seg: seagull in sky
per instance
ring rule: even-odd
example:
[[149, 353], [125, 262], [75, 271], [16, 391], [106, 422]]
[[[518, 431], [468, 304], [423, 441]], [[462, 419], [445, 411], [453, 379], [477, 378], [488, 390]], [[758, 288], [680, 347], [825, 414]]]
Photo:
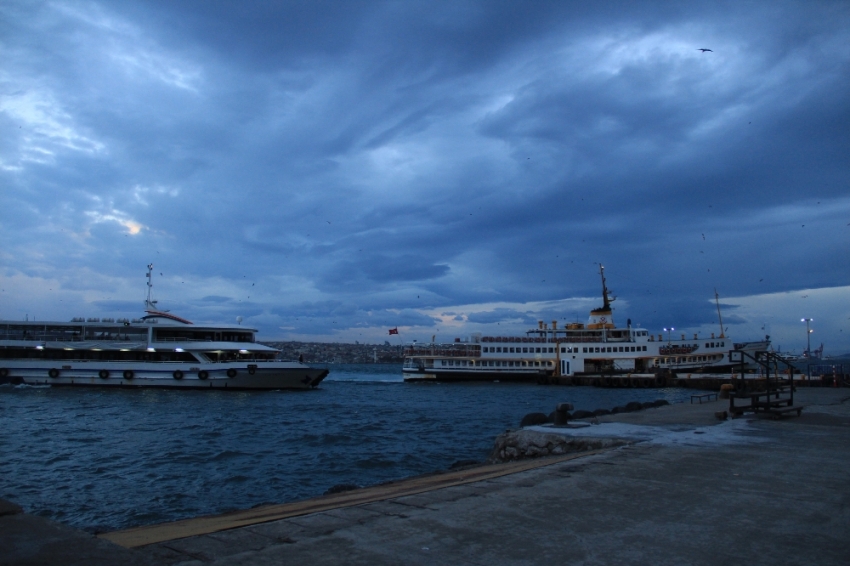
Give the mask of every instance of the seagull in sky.
[[699, 48], [697, 49], [704, 53], [707, 52], [714, 52], [710, 49], [706, 48]]

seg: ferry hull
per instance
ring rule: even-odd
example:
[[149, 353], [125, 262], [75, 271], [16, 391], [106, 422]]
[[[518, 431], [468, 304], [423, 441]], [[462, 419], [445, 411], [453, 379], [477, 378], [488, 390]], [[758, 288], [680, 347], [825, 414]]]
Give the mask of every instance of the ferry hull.
[[475, 372], [416, 370], [403, 370], [403, 377], [405, 382], [459, 382], [496, 381], [530, 383], [545, 383], [551, 376], [553, 372], [494, 372], [475, 371]]
[[284, 367], [270, 367], [266, 364], [233, 365], [210, 365], [183, 367], [176, 364], [153, 369], [139, 366], [101, 365], [94, 367], [90, 364], [69, 364], [40, 367], [24, 366], [20, 362], [6, 361], [0, 376], [0, 383], [55, 386], [60, 387], [90, 387], [143, 388], [219, 390], [303, 390], [315, 388], [328, 375], [328, 370], [290, 362]]

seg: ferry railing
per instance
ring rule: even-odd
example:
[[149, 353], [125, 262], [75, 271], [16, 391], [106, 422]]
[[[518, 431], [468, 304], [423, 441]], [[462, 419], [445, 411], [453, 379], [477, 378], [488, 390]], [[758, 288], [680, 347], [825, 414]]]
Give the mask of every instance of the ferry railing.
[[105, 337], [93, 335], [80, 336], [53, 334], [45, 334], [29, 334], [25, 335], [19, 334], [0, 334], [0, 340], [31, 342], [42, 342], [46, 343], [65, 342], [71, 343], [80, 342], [89, 342], [95, 340], [124, 341], [137, 340], [146, 340], [146, 336], [132, 335], [126, 335]]

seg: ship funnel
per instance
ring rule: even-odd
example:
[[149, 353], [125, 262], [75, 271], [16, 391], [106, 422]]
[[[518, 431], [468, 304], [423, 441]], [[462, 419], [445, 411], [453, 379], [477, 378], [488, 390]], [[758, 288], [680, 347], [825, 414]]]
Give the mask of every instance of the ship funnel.
[[557, 320], [553, 320], [552, 323], [552, 330], [556, 330], [557, 328]]
[[538, 323], [539, 328], [541, 331], [544, 327], [544, 324], [542, 320], [539, 320]]

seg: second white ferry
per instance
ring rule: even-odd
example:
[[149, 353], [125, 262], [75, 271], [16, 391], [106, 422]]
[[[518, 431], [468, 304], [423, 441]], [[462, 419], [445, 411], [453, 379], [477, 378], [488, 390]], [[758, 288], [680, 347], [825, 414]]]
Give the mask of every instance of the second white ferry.
[[604, 267], [600, 266], [603, 306], [592, 310], [587, 323], [571, 323], [560, 329], [554, 320], [549, 324], [539, 320], [537, 327], [520, 336], [484, 336], [474, 333], [466, 342], [457, 337], [453, 343], [414, 343], [406, 346], [404, 351], [403, 374], [405, 381], [463, 381], [492, 380], [542, 382], [585, 375], [609, 375], [718, 372], [740, 370], [740, 363], [733, 363], [729, 354], [730, 350], [767, 351], [770, 340], [734, 345], [722, 331], [707, 338], [664, 335], [652, 335], [648, 330], [630, 326], [618, 329], [613, 320], [612, 298], [606, 285]]

